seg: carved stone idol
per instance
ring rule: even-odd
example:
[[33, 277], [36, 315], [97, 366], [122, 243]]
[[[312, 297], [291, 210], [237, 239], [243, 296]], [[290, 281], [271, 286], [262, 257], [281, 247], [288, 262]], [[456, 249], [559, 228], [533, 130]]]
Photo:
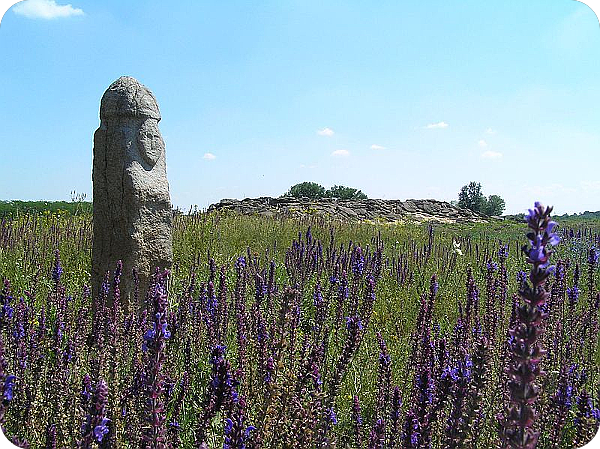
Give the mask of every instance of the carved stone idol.
[[143, 301], [150, 278], [156, 267], [163, 269], [171, 266], [173, 257], [172, 244], [172, 214], [166, 170], [165, 147], [158, 125], [161, 118], [156, 99], [150, 90], [132, 77], [121, 77], [109, 86], [102, 98], [100, 108], [100, 126], [94, 134], [93, 163], [93, 239], [92, 262], [92, 292], [96, 300], [101, 284], [107, 271], [114, 271], [118, 260], [124, 262], [120, 285], [121, 295], [125, 307], [140, 307], [133, 303], [134, 281], [131, 270], [136, 269], [139, 276], [139, 298]]

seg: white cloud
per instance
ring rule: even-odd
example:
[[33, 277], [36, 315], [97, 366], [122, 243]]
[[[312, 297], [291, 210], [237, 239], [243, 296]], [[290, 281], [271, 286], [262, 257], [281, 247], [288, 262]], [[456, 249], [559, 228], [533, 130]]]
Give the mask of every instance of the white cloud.
[[447, 128], [449, 125], [443, 121], [442, 122], [431, 124], [429, 124], [425, 127], [428, 129], [440, 129]]
[[369, 147], [373, 150], [383, 150], [387, 148], [385, 147], [380, 145], [374, 144]]
[[74, 8], [71, 4], [63, 5], [58, 5], [55, 0], [26, 0], [16, 4], [13, 9], [16, 14], [29, 18], [36, 19], [47, 19], [64, 18], [74, 16], [79, 16], [84, 15], [84, 11], [78, 8]]
[[332, 152], [332, 156], [339, 157], [346, 157], [350, 155], [349, 151], [344, 149], [339, 149], [341, 150], [334, 150], [336, 151]]
[[214, 154], [210, 153], [206, 153], [203, 155], [203, 159], [208, 160], [212, 160], [216, 159], [216, 156]]
[[499, 159], [503, 157], [502, 153], [497, 152], [489, 150], [487, 150], [481, 154], [481, 157], [485, 159]]
[[330, 136], [334, 135], [334, 131], [331, 129], [327, 127], [325, 128], [317, 131], [317, 133], [318, 135], [330, 137]]
[[478, 141], [479, 146], [483, 148], [487, 147], [488, 145], [486, 141], [482, 139]]
[[493, 135], [496, 134], [496, 131], [491, 128], [487, 128], [485, 132], [487, 134]]

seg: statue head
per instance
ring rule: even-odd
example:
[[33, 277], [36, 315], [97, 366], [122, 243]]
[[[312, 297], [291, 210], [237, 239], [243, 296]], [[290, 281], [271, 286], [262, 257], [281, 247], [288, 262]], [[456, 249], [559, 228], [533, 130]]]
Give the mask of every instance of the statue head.
[[123, 118], [150, 118], [159, 121], [161, 118], [158, 106], [155, 97], [151, 91], [132, 77], [126, 76], [122, 76], [110, 85], [102, 97], [100, 108], [100, 117], [101, 121]]
[[100, 118], [103, 123], [125, 123], [129, 126], [134, 123], [135, 128], [137, 148], [144, 162], [151, 167], [155, 165], [165, 148], [158, 126], [161, 117], [155, 97], [149, 89], [140, 83], [134, 78], [127, 76], [123, 76], [111, 84], [102, 97], [100, 108]]

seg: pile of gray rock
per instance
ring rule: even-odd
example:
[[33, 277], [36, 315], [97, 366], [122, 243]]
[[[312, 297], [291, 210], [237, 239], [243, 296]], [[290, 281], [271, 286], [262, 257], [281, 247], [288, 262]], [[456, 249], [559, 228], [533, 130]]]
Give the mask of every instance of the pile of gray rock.
[[275, 216], [297, 216], [312, 215], [344, 220], [393, 222], [406, 220], [448, 222], [486, 221], [486, 218], [469, 210], [454, 206], [449, 203], [430, 199], [417, 200], [409, 199], [405, 201], [377, 199], [352, 200], [330, 199], [318, 199], [283, 197], [277, 198], [265, 197], [240, 199], [224, 199], [208, 208], [208, 212], [227, 210], [246, 215]]

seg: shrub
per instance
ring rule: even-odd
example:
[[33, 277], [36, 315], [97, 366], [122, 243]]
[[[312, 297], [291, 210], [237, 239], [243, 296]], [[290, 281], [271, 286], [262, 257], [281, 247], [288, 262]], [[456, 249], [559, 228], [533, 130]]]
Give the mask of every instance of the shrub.
[[312, 199], [329, 198], [350, 199], [354, 200], [361, 199], [367, 199], [367, 195], [360, 190], [353, 188], [340, 185], [335, 185], [326, 190], [323, 186], [314, 182], [304, 182], [293, 185], [283, 196], [286, 197], [292, 197], [299, 198], [304, 197]]
[[335, 185], [329, 189], [325, 193], [326, 197], [334, 198], [355, 200], [362, 199], [367, 199], [367, 195], [360, 190], [354, 188], [343, 186]]
[[325, 188], [322, 186], [314, 182], [303, 182], [298, 184], [293, 185], [283, 196], [289, 197], [293, 197], [297, 198], [306, 197], [312, 199], [317, 199], [325, 197]]

